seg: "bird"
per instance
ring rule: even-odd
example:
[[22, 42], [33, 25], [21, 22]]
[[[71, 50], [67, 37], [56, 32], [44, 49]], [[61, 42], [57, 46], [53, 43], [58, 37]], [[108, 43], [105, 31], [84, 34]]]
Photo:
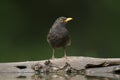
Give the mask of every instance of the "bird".
[[70, 17], [67, 18], [67, 17], [60, 16], [62, 17], [58, 17], [53, 24], [49, 31], [47, 36], [47, 40], [50, 45], [52, 48], [52, 59], [55, 59], [54, 53], [55, 55], [55, 49], [58, 48], [63, 48], [64, 50], [64, 58], [67, 58], [66, 51], [66, 47], [71, 45], [71, 39], [69, 33], [69, 32], [66, 27], [66, 24], [70, 21], [74, 19]]

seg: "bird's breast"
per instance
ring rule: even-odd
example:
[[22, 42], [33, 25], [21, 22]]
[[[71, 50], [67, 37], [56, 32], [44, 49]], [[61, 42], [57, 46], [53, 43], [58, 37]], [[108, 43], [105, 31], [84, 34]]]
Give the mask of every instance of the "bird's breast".
[[[63, 30], [61, 29], [61, 30], [59, 29], [59, 30], [55, 30], [56, 31], [52, 30], [50, 31], [50, 33], [48, 34], [48, 41], [52, 47], [63, 47], [66, 46], [68, 43], [70, 38], [67, 30], [66, 30], [65, 29]], [[59, 30], [60, 30], [60, 31]]]

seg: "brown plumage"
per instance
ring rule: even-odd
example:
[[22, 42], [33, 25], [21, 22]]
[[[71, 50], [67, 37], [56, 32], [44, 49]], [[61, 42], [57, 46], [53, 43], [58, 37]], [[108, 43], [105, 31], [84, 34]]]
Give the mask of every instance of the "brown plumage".
[[66, 46], [69, 46], [71, 43], [71, 41], [69, 33], [67, 29], [66, 30], [66, 25], [68, 21], [72, 20], [72, 18], [61, 17], [57, 18], [52, 27], [51, 27], [49, 32], [47, 36], [47, 40], [49, 44], [50, 44], [53, 49], [52, 59], [56, 58], [54, 57], [55, 49], [56, 48], [63, 47], [64, 49], [64, 57], [66, 57]]

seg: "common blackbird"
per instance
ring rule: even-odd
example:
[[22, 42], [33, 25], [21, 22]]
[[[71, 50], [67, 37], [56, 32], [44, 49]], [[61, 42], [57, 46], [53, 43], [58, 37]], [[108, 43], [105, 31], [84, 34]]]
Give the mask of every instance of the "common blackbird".
[[52, 59], [56, 58], [54, 57], [55, 49], [61, 47], [64, 49], [64, 56], [66, 59], [66, 46], [69, 46], [71, 43], [71, 41], [69, 33], [67, 29], [66, 28], [67, 21], [68, 22], [72, 20], [72, 18], [60, 17], [56, 19], [49, 31], [49, 32], [47, 36], [47, 40], [48, 42], [51, 46], [53, 50], [52, 57]]

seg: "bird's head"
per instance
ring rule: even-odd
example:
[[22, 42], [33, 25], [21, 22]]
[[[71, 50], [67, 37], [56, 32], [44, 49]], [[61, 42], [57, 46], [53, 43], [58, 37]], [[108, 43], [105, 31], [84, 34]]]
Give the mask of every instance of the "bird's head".
[[64, 25], [73, 19], [69, 17], [69, 18], [64, 17], [60, 17], [56, 19], [55, 23], [59, 24]]

